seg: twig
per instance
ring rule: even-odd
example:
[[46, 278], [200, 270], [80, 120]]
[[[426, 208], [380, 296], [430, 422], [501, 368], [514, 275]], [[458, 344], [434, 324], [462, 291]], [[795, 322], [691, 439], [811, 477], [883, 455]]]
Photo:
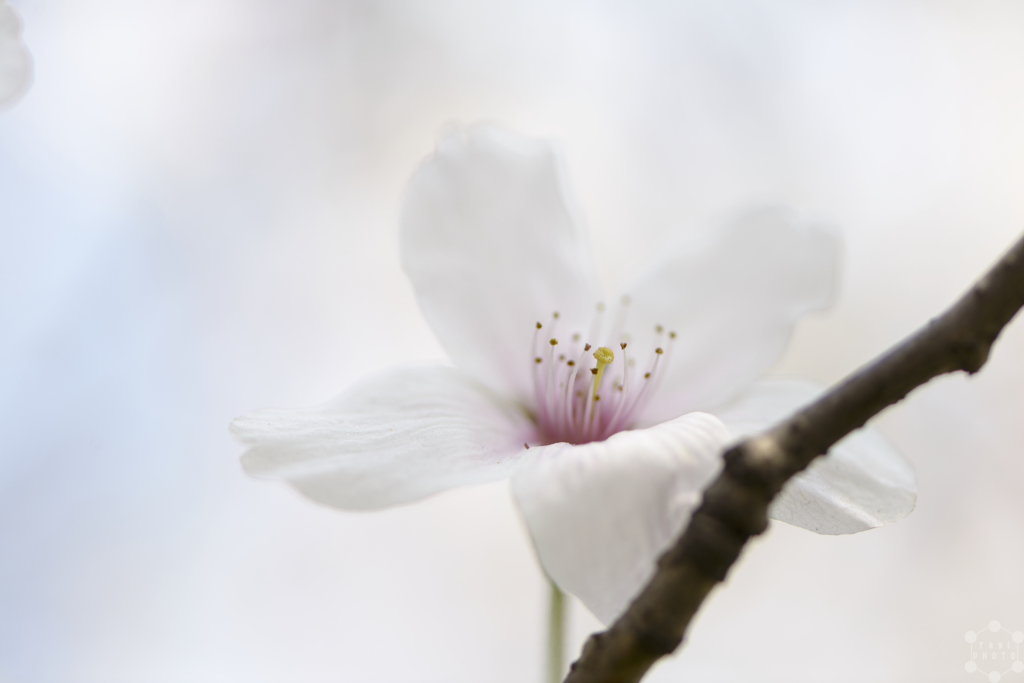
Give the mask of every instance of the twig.
[[900, 344], [848, 378], [807, 407], [758, 436], [744, 440], [726, 452], [723, 472], [704, 490], [703, 499], [681, 537], [660, 557], [655, 575], [620, 618], [606, 631], [591, 635], [565, 683], [636, 683], [660, 657], [673, 652], [681, 643], [688, 624], [712, 588], [723, 580], [748, 540], [766, 530], [768, 506], [785, 482], [850, 432], [864, 425], [866, 421], [936, 376], [960, 370], [972, 374], [981, 369], [998, 334], [1024, 304], [1024, 238], [1020, 239], [991, 270], [946, 312]]

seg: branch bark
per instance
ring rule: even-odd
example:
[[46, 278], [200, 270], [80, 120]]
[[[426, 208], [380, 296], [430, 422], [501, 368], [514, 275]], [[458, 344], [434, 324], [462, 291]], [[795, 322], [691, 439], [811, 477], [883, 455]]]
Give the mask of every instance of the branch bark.
[[850, 376], [813, 403], [762, 434], [740, 442], [726, 452], [723, 472], [704, 490], [703, 499], [677, 543], [660, 557], [656, 574], [609, 630], [591, 635], [565, 683], [636, 683], [658, 659], [674, 651], [681, 643], [691, 619], [713, 587], [723, 580], [749, 539], [767, 529], [769, 504], [787, 481], [843, 437], [886, 408], [902, 399], [912, 390], [939, 375], [956, 371], [977, 372], [987, 360], [991, 345], [1024, 303], [1024, 236], [970, 290], [947, 311], [907, 339]]

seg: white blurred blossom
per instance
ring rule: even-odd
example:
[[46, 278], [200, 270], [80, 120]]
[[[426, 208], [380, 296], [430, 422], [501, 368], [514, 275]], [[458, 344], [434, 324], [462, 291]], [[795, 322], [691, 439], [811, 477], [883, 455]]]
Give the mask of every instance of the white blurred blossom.
[[32, 75], [32, 59], [21, 37], [21, 20], [5, 0], [0, 0], [0, 107], [11, 104], [18, 100], [30, 86]]

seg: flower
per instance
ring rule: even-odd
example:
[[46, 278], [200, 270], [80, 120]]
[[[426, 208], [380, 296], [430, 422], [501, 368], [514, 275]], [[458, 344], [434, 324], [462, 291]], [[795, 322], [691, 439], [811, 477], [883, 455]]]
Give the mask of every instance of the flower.
[[[424, 315], [456, 366], [396, 368], [365, 379], [328, 404], [305, 410], [259, 410], [232, 421], [231, 432], [250, 447], [241, 460], [249, 474], [283, 479], [312, 500], [340, 509], [372, 509], [410, 502], [451, 487], [511, 477], [511, 488], [547, 574], [562, 588], [576, 595], [605, 623], [617, 616], [653, 573], [657, 556], [674, 540], [720, 465], [722, 448], [734, 436], [761, 428], [812, 398], [816, 390], [801, 382], [757, 381], [783, 350], [796, 319], [829, 303], [838, 251], [833, 235], [780, 209], [763, 209], [743, 215], [718, 238], [664, 253], [659, 264], [607, 306], [601, 304], [595, 267], [583, 233], [570, 213], [555, 156], [548, 145], [485, 123], [447, 133], [410, 181], [400, 219], [401, 259]], [[890, 523], [909, 513], [917, 499], [913, 467], [874, 433], [865, 430], [844, 441], [788, 485], [772, 508], [772, 517], [826, 534], [850, 533]], [[718, 417], [693, 410], [719, 409]]]
[[17, 100], [27, 88], [31, 79], [31, 59], [27, 50], [21, 40], [21, 22], [14, 10], [4, 0], [0, 0], [0, 108]]

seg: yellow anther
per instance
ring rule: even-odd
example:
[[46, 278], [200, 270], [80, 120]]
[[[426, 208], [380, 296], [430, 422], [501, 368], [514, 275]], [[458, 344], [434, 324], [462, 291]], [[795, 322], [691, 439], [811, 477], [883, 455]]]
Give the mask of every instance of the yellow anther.
[[601, 378], [605, 367], [614, 361], [614, 354], [611, 349], [604, 347], [600, 347], [592, 354], [597, 363], [593, 388], [593, 395], [596, 401], [598, 388], [600, 384]]

